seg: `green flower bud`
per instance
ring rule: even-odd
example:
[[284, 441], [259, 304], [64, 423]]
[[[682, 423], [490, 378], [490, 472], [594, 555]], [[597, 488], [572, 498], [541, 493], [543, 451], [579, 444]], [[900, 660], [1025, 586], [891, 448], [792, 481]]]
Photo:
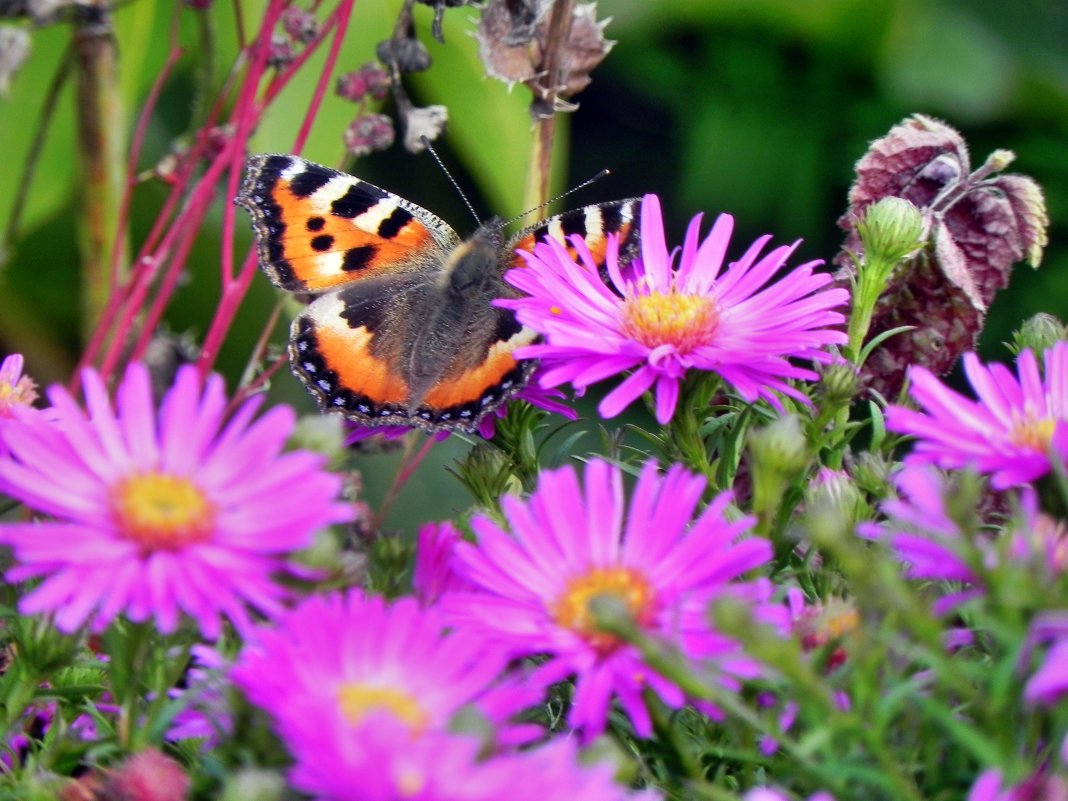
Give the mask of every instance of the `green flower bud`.
[[809, 526], [844, 534], [852, 532], [862, 517], [865, 507], [862, 495], [853, 481], [844, 471], [822, 468], [805, 489], [806, 514]]
[[889, 494], [889, 476], [892, 465], [881, 454], [863, 451], [857, 455], [856, 463], [852, 469], [853, 478], [857, 486], [874, 498], [886, 498]]
[[827, 403], [833, 406], [844, 405], [850, 403], [857, 393], [859, 388], [858, 370], [854, 365], [842, 359], [838, 359], [827, 365], [820, 370], [821, 375], [818, 387], [819, 397]]
[[244, 768], [231, 775], [227, 780], [219, 801], [281, 801], [286, 795], [286, 784], [284, 779], [278, 772], [255, 768]]
[[749, 450], [753, 492], [753, 509], [761, 519], [769, 519], [782, 501], [783, 495], [790, 484], [808, 465], [810, 457], [809, 447], [798, 417], [789, 414], [774, 421], [764, 428], [753, 430], [749, 437]]
[[1016, 354], [1025, 349], [1032, 349], [1037, 359], [1041, 364], [1043, 353], [1059, 341], [1068, 340], [1068, 328], [1062, 322], [1052, 315], [1044, 313], [1038, 313], [1024, 322], [1013, 335], [1013, 342], [1006, 345]]
[[921, 211], [910, 201], [897, 197], [885, 197], [867, 208], [863, 217], [857, 224], [857, 231], [864, 246], [866, 264], [870, 266], [877, 262], [888, 265], [890, 269], [923, 245], [924, 221]]

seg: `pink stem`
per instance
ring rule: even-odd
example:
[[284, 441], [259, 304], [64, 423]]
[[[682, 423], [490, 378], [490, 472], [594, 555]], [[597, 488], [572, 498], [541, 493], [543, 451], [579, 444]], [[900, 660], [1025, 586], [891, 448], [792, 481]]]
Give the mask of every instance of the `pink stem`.
[[[224, 219], [223, 254], [223, 276], [222, 297], [203, 344], [197, 364], [202, 375], [206, 375], [212, 368], [239, 307], [256, 272], [256, 255], [253, 250], [247, 255], [238, 276], [233, 279], [232, 266], [234, 217], [232, 204], [227, 204], [227, 213]], [[350, 17], [354, 0], [342, 0], [322, 26], [317, 39], [306, 47], [301, 56], [305, 58], [330, 30], [335, 29], [332, 45], [293, 149], [299, 151], [304, 145], [312, 123], [319, 109], [339, 54]], [[291, 78], [296, 62], [269, 84], [264, 100], [250, 117], [258, 118], [267, 104]], [[235, 159], [232, 165], [227, 197], [233, 197], [236, 192], [239, 162]], [[235, 140], [243, 142], [239, 129]]]

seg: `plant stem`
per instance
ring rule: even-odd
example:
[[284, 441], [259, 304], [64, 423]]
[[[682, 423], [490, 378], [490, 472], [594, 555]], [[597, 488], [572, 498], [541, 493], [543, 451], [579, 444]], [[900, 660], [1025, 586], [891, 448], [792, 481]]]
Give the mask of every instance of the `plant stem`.
[[110, 264], [113, 248], [120, 254], [115, 262], [124, 265], [120, 273], [124, 275], [127, 247], [117, 236], [124, 185], [125, 160], [124, 114], [120, 95], [117, 67], [117, 51], [107, 4], [100, 0], [78, 6], [72, 44], [72, 49], [76, 86], [76, 105], [79, 157], [82, 173], [82, 220], [79, 233], [82, 279], [83, 335], [87, 340], [95, 329], [111, 292]]

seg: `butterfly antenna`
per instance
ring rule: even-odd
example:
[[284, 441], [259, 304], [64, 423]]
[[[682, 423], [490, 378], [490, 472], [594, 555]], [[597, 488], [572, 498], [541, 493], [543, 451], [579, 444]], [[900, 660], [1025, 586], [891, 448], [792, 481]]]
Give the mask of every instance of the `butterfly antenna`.
[[461, 198], [478, 225], [482, 224], [481, 220], [468, 199], [455, 179], [446, 167], [441, 159], [431, 144], [429, 139], [425, 135], [420, 137], [420, 141], [429, 152], [441, 170], [452, 184], [458, 194]]
[[579, 184], [556, 196], [520, 214], [501, 224], [502, 228], [522, 219], [528, 215], [541, 210], [562, 199], [588, 186], [610, 174], [609, 169], [602, 169], [601, 171]]

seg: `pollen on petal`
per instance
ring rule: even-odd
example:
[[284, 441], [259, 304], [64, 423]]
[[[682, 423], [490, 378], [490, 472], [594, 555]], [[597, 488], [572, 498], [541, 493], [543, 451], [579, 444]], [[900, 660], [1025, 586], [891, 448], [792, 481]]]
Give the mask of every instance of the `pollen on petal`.
[[591, 609], [591, 603], [595, 598], [609, 596], [621, 601], [639, 624], [648, 622], [654, 613], [656, 596], [654, 589], [642, 574], [635, 570], [623, 567], [596, 568], [569, 581], [564, 592], [552, 605], [553, 616], [558, 624], [573, 631], [583, 637], [596, 649], [602, 652], [612, 650], [619, 642], [613, 635], [598, 630]]
[[339, 706], [346, 719], [354, 726], [359, 724], [372, 712], [386, 712], [406, 724], [414, 733], [420, 731], [426, 726], [428, 719], [426, 712], [421, 708], [417, 699], [399, 688], [375, 686], [367, 683], [351, 682], [342, 685], [338, 693]]
[[1030, 414], [1017, 420], [1009, 432], [1009, 440], [1015, 445], [1044, 453], [1048, 448], [1052, 440], [1056, 425], [1055, 419], [1037, 417]]
[[652, 349], [667, 345], [673, 346], [678, 352], [686, 353], [711, 341], [717, 329], [719, 316], [714, 300], [707, 296], [691, 295], [674, 292], [664, 293], [655, 291], [648, 294], [638, 294], [627, 299], [622, 308], [623, 331], [626, 335]]
[[112, 489], [113, 511], [119, 528], [129, 538], [148, 550], [178, 549], [210, 539], [213, 531], [215, 516], [214, 506], [197, 485], [188, 478], [157, 472], [147, 472], [126, 477], [118, 482]]

